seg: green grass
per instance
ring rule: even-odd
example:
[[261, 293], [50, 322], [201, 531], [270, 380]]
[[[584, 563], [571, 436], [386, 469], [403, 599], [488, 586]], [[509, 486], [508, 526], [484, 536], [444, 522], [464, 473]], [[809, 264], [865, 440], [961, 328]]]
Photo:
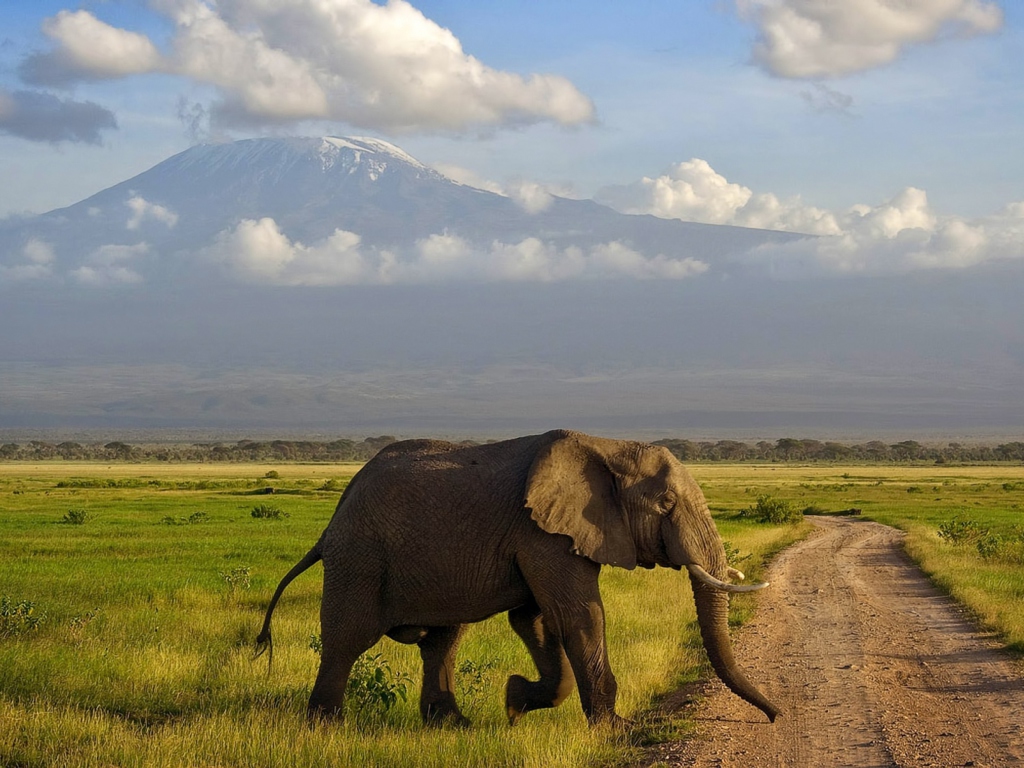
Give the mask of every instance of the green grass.
[[[12, 629], [0, 638], [0, 765], [275, 766], [358, 764], [372, 766], [583, 766], [619, 761], [630, 751], [630, 737], [588, 728], [575, 695], [556, 710], [531, 713], [510, 730], [503, 711], [504, 682], [510, 673], [535, 674], [525, 649], [502, 615], [472, 627], [459, 651], [461, 707], [475, 723], [468, 731], [424, 729], [418, 713], [419, 650], [384, 639], [376, 648], [392, 669], [413, 679], [409, 697], [388, 709], [350, 710], [346, 723], [309, 730], [303, 713], [319, 661], [309, 638], [319, 632], [320, 567], [295, 581], [276, 611], [274, 667], [268, 676], [266, 657], [253, 661], [253, 645], [267, 602], [281, 576], [316, 542], [355, 466], [318, 465], [183, 465], [81, 464], [77, 463], [0, 464], [0, 596], [7, 595]], [[620, 684], [618, 711], [626, 717], [641, 718], [657, 696], [707, 672], [697, 632], [688, 579], [673, 570], [605, 570], [603, 577], [611, 660]], [[765, 553], [795, 538], [797, 528], [726, 519], [720, 525], [735, 547], [748, 556], [742, 567], [755, 579]], [[751, 600], [736, 600], [735, 621], [750, 613]], [[68, 510], [82, 510], [81, 524], [66, 523]], [[253, 510], [265, 506], [282, 514], [255, 518]]]
[[[279, 579], [319, 536], [354, 465], [215, 465], [84, 464], [54, 463], [0, 465], [0, 596], [8, 596], [9, 629], [0, 634], [0, 765], [39, 766], [338, 766], [581, 766], [622, 762], [634, 743], [672, 731], [660, 723], [625, 737], [587, 728], [575, 695], [556, 710], [530, 713], [512, 730], [505, 723], [502, 688], [509, 673], [534, 674], [528, 654], [502, 615], [472, 627], [459, 651], [461, 704], [474, 723], [468, 730], [424, 729], [416, 709], [420, 664], [417, 649], [385, 640], [375, 648], [394, 670], [415, 680], [410, 696], [387, 710], [352, 711], [344, 724], [310, 730], [303, 714], [318, 662], [309, 637], [318, 633], [319, 567], [294, 582], [275, 612], [275, 667], [268, 677], [265, 657], [254, 662], [251, 648], [267, 602]], [[830, 467], [702, 465], [692, 468], [705, 491], [722, 535], [736, 552], [749, 579], [758, 579], [770, 554], [801, 536], [807, 525], [761, 525], [740, 515], [766, 493], [799, 509], [815, 506], [827, 511], [858, 507], [868, 517], [908, 529], [908, 548], [937, 579], [1015, 647], [1024, 641], [1024, 568], [984, 562], [976, 552], [939, 539], [938, 526], [959, 513], [1007, 531], [1023, 520], [1024, 472], [1020, 467]], [[611, 660], [619, 682], [619, 714], [642, 721], [658, 696], [709, 672], [698, 640], [688, 579], [673, 570], [603, 571]], [[733, 602], [732, 623], [741, 623], [756, 607], [757, 595], [739, 595]], [[285, 512], [275, 520], [251, 516], [262, 503]], [[88, 513], [80, 525], [62, 522], [70, 509]]]

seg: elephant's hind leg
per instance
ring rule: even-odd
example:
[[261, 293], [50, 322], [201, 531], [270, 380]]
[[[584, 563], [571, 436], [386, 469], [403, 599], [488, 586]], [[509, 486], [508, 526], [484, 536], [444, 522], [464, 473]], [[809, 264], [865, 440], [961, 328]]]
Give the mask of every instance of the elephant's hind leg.
[[465, 624], [443, 627], [431, 627], [418, 643], [423, 663], [424, 674], [420, 700], [420, 710], [424, 722], [429, 725], [439, 725], [450, 724], [462, 727], [470, 725], [470, 721], [462, 714], [457, 705], [454, 693], [455, 689], [455, 659], [458, 644], [465, 629]]
[[574, 689], [574, 676], [563, 647], [556, 634], [546, 627], [540, 608], [533, 603], [509, 611], [509, 620], [512, 627], [526, 645], [540, 674], [540, 680], [532, 682], [519, 675], [512, 675], [508, 680], [506, 690], [506, 710], [510, 724], [515, 724], [526, 711], [558, 706]]
[[375, 598], [370, 590], [328, 579], [325, 569], [325, 587], [321, 607], [321, 630], [322, 650], [319, 670], [308, 704], [307, 715], [311, 721], [342, 718], [345, 691], [355, 661], [381, 638], [384, 632], [380, 624]]
[[353, 665], [360, 655], [375, 644], [381, 635], [374, 638], [357, 641], [346, 639], [340, 639], [333, 642], [324, 637], [320, 666], [307, 707], [307, 716], [311, 722], [343, 718], [344, 696]]

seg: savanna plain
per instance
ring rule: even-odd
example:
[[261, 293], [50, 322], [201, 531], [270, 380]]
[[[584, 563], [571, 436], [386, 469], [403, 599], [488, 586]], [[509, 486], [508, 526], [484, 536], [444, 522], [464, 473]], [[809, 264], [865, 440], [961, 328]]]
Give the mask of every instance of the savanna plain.
[[[555, 710], [531, 713], [510, 729], [503, 710], [504, 683], [509, 674], [533, 674], [532, 662], [502, 615], [474, 626], [461, 646], [457, 667], [460, 706], [474, 724], [467, 729], [422, 727], [417, 706], [420, 666], [417, 649], [384, 640], [364, 656], [352, 678], [345, 723], [308, 728], [303, 713], [318, 664], [319, 567], [295, 580], [275, 612], [273, 666], [253, 657], [253, 642], [276, 583], [317, 539], [358, 464], [195, 464], [49, 462], [0, 464], [0, 766], [579, 766], [627, 764], [649, 743], [685, 737], [691, 726], [681, 714], [669, 714], [657, 704], [669, 692], [711, 673], [700, 644], [688, 578], [674, 570], [603, 570], [611, 661], [619, 682], [619, 713], [636, 723], [628, 733], [588, 728], [575, 695]], [[1020, 464], [968, 465], [693, 464], [733, 563], [756, 581], [772, 556], [811, 529], [801, 515], [847, 512], [904, 529], [907, 551], [926, 573], [1012, 651], [1024, 654], [1024, 468]], [[733, 599], [732, 624], [740, 627], [758, 609], [756, 593]], [[765, 523], [757, 510], [793, 511]]]

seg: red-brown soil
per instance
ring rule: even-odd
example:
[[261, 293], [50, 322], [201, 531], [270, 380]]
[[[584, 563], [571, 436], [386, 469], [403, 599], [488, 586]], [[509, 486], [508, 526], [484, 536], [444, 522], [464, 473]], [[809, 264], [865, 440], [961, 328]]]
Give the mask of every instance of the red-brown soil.
[[902, 532], [875, 523], [839, 518], [818, 518], [813, 536], [782, 553], [770, 571], [771, 587], [764, 592], [755, 618], [735, 637], [736, 655], [748, 675], [784, 712], [774, 724], [715, 680], [707, 682], [691, 707], [698, 729], [693, 739], [655, 747], [648, 756], [647, 764], [752, 768], [760, 766], [1024, 766], [1024, 677], [1020, 663], [1010, 659], [991, 638], [975, 628], [951, 600], [939, 593], [905, 555], [901, 546]]

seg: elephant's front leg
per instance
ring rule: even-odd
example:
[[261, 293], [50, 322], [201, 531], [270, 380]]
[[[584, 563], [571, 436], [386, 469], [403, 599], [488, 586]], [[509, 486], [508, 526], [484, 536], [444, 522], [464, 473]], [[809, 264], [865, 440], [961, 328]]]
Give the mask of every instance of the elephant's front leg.
[[506, 689], [506, 711], [510, 724], [514, 725], [527, 711], [558, 706], [572, 691], [574, 684], [573, 672], [558, 636], [546, 625], [540, 608], [533, 602], [510, 611], [508, 615], [511, 626], [527, 647], [540, 675], [540, 680], [532, 682], [519, 675], [510, 675]]
[[[544, 625], [560, 640], [575, 677], [583, 710], [591, 725], [603, 722], [622, 722], [615, 714], [617, 684], [609, 663], [605, 638], [605, 615], [598, 585], [600, 565], [579, 556], [565, 557], [563, 552], [540, 549], [522, 553], [517, 562], [543, 614]], [[562, 546], [555, 537], [551, 537], [554, 546]]]
[[605, 637], [605, 617], [603, 605], [595, 584], [594, 594], [568, 618], [562, 628], [562, 635], [566, 653], [575, 675], [582, 707], [590, 725], [607, 722], [617, 725], [624, 721], [615, 714], [617, 683], [609, 662]]
[[418, 643], [423, 663], [423, 681], [420, 700], [420, 712], [425, 723], [432, 725], [451, 724], [459, 726], [468, 726], [471, 722], [460, 712], [455, 699], [455, 662], [457, 647], [465, 628], [465, 624], [445, 627], [431, 627]]

